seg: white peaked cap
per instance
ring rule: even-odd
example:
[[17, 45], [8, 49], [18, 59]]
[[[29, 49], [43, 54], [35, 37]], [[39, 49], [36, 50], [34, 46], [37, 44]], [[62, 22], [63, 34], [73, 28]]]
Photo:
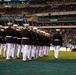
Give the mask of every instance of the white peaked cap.
[[4, 29], [1, 29], [1, 31], [4, 31]]
[[17, 29], [15, 30], [19, 31], [19, 29]]
[[72, 39], [71, 39], [68, 41], [72, 41]]
[[6, 24], [11, 25], [12, 25], [12, 22], [9, 22]]
[[56, 31], [60, 31], [60, 29], [56, 29]]
[[47, 33], [45, 34], [49, 35], [49, 33]]
[[42, 31], [38, 29], [37, 31]]
[[39, 32], [43, 33], [43, 31], [41, 31]]
[[32, 28], [37, 30], [39, 28], [36, 27]]
[[9, 27], [8, 26], [4, 26], [5, 29]]
[[46, 33], [44, 30], [43, 33]]
[[45, 31], [40, 31], [43, 33], [45, 33]]
[[17, 24], [13, 24], [13, 26], [17, 27], [18, 25]]
[[42, 33], [44, 31], [39, 31]]
[[28, 22], [27, 24], [23, 24], [23, 26], [29, 26]]
[[23, 26], [19, 26], [16, 28], [23, 28]]
[[34, 26], [29, 26], [29, 28], [34, 28]]
[[1, 25], [0, 25], [1, 28], [3, 26]]

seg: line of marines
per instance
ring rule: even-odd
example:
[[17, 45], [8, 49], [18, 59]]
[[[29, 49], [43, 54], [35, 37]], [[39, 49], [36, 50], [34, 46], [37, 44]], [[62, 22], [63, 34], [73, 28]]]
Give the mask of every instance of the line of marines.
[[20, 56], [22, 56], [22, 60], [25, 61], [28, 59], [28, 60], [37, 59], [40, 57], [47, 56], [48, 56], [50, 48], [51, 38], [50, 39], [50, 34], [47, 33], [36, 28], [36, 27], [31, 26], [30, 27], [28, 23], [23, 24], [23, 26], [18, 26], [17, 24], [13, 24], [10, 22], [9, 21], [8, 26], [1, 26], [0, 24], [0, 54], [1, 56], [3, 50], [3, 57], [7, 58], [6, 59], [6, 60], [10, 60], [10, 57], [14, 58], [12, 59], [20, 58]]

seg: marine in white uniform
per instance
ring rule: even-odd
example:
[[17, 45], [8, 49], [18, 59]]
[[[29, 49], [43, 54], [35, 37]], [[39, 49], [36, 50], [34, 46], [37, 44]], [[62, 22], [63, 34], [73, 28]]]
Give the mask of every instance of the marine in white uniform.
[[0, 56], [2, 52], [2, 48], [3, 44], [2, 45], [3, 41], [2, 42], [3, 39], [3, 31], [1, 30], [2, 26], [1, 24], [0, 27]]
[[53, 36], [53, 42], [52, 43], [54, 47], [54, 55], [55, 59], [58, 59], [59, 50], [62, 45], [63, 41], [62, 43], [62, 36], [60, 34], [60, 29], [56, 29], [56, 32]]
[[7, 49], [6, 54], [6, 59], [9, 60], [10, 60], [10, 56], [12, 55], [13, 45], [13, 41], [14, 31], [12, 27], [11, 28], [12, 24], [10, 21], [8, 24], [8, 29], [7, 27], [4, 31], [4, 34], [6, 38], [6, 51]]
[[21, 30], [22, 38], [22, 57], [23, 59], [21, 60], [26, 61], [27, 60], [29, 47], [29, 35], [28, 28], [29, 24], [25, 23], [22, 31]]

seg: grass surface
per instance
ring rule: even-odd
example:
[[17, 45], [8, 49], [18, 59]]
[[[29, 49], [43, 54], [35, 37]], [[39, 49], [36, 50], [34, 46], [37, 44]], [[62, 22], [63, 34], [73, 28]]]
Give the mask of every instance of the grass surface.
[[22, 59], [18, 59], [14, 60], [11, 59], [11, 61], [6, 61], [5, 58], [1, 57], [0, 58], [0, 75], [76, 75], [76, 52], [59, 52], [59, 56], [58, 60], [55, 60], [54, 57], [53, 52], [52, 50], [49, 54], [49, 56], [37, 59], [38, 60], [35, 60], [23, 62]]

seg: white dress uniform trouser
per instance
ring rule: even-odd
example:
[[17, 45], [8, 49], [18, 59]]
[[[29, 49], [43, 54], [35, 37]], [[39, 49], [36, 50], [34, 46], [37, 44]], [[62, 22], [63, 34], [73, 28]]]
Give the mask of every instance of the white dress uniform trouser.
[[43, 46], [40, 46], [39, 55], [39, 57], [43, 57]]
[[22, 51], [23, 61], [26, 61], [27, 57], [28, 45], [22, 45]]
[[36, 49], [36, 60], [39, 56], [39, 46], [37, 46]]
[[44, 46], [42, 46], [42, 58], [44, 55]]
[[15, 44], [15, 55], [14, 53], [15, 57], [14, 55], [15, 59], [17, 55], [17, 44]]
[[2, 52], [2, 44], [0, 42], [0, 56]]
[[11, 52], [12, 54], [12, 58], [15, 59], [16, 59], [17, 51], [16, 44], [13, 44], [13, 47]]
[[33, 45], [32, 48], [32, 50], [31, 57], [33, 57], [35, 60], [36, 56], [36, 46]]
[[6, 55], [7, 49], [6, 51], [7, 47], [6, 49], [6, 44], [4, 44], [3, 47], [4, 48], [3, 57], [6, 57]]
[[59, 52], [60, 46], [54, 46], [54, 57], [57, 58], [58, 58], [58, 54]]
[[19, 58], [21, 54], [21, 45], [17, 44], [17, 58]]
[[7, 47], [6, 55], [6, 59], [9, 60], [11, 55], [12, 55], [13, 50], [12, 52], [13, 48], [13, 44], [9, 43], [6, 43], [6, 49]]
[[50, 51], [50, 47], [48, 46], [46, 46], [46, 55], [48, 55]]
[[48, 55], [47, 54], [46, 46], [43, 46], [44, 56]]
[[30, 59], [31, 61], [31, 47], [32, 49], [31, 45], [28, 45], [27, 56], [29, 61]]

